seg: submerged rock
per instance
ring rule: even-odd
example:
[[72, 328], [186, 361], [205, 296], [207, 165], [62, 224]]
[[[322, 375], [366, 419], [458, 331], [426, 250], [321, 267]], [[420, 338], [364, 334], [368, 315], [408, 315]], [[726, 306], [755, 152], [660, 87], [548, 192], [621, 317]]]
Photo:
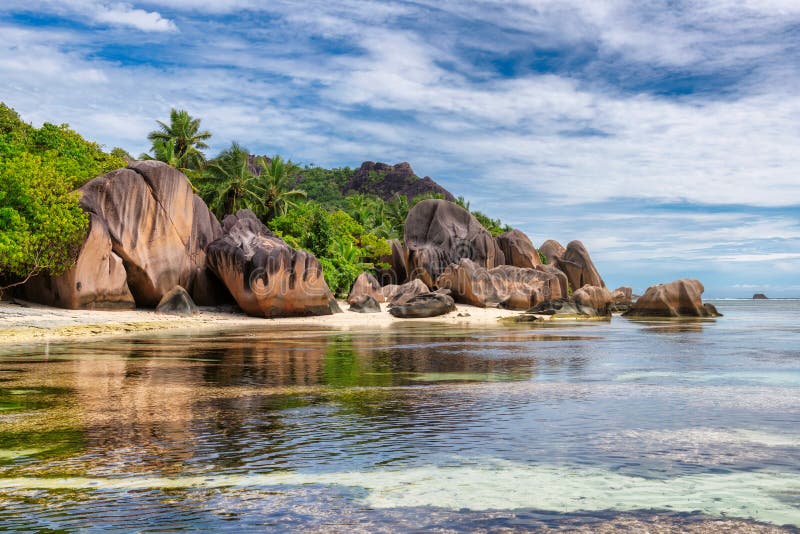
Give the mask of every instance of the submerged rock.
[[383, 287], [382, 290], [386, 302], [389, 302], [390, 306], [400, 305], [404, 304], [417, 295], [428, 293], [431, 290], [421, 280], [416, 279], [401, 285], [388, 285]]
[[349, 311], [360, 313], [378, 313], [382, 311], [380, 305], [371, 295], [363, 294], [347, 300], [350, 304]]
[[405, 222], [404, 239], [406, 250], [406, 269], [409, 279], [420, 279], [429, 287], [433, 287], [440, 274], [451, 264], [456, 263], [463, 258], [468, 258], [483, 268], [493, 268], [504, 263], [503, 253], [491, 235], [471, 213], [454, 203], [443, 200], [428, 199], [418, 203], [410, 211]]
[[186, 316], [195, 314], [199, 311], [197, 307], [186, 290], [180, 286], [176, 286], [162, 297], [156, 308], [157, 313], [177, 315], [182, 315]]
[[704, 306], [701, 296], [704, 290], [702, 283], [694, 279], [681, 279], [667, 284], [661, 284], [650, 287], [645, 292], [631, 307], [623, 316], [630, 317], [715, 317], [720, 315], [712, 305]]
[[505, 264], [521, 268], [535, 268], [541, 264], [541, 260], [538, 252], [526, 234], [519, 230], [514, 229], [500, 235], [495, 238], [504, 255]]
[[293, 249], [264, 226], [250, 210], [240, 210], [237, 214], [226, 217], [223, 223], [224, 236], [209, 244], [207, 251], [209, 267], [226, 285], [243, 311], [249, 315], [267, 317], [319, 315], [329, 315], [339, 309], [324, 279], [321, 265], [314, 255], [306, 251]]
[[394, 316], [400, 318], [428, 318], [443, 315], [456, 309], [454, 301], [452, 297], [438, 293], [425, 293], [427, 294], [417, 295], [404, 304], [392, 307], [389, 311]]
[[352, 305], [353, 301], [363, 296], [370, 296], [378, 303], [385, 302], [385, 298], [378, 280], [371, 274], [363, 271], [356, 279], [346, 301]]
[[490, 269], [485, 269], [469, 259], [463, 258], [456, 264], [449, 265], [437, 280], [437, 286], [451, 290], [455, 299], [461, 302], [480, 307], [500, 307], [523, 310], [542, 302], [562, 296], [560, 284], [556, 276], [543, 271], [527, 269], [504, 265]]

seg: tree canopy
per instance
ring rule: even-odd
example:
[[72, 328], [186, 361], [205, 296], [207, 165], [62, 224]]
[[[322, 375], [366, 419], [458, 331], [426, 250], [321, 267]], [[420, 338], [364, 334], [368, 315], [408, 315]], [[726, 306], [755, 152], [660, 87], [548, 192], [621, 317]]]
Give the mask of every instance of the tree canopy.
[[14, 110], [0, 102], [0, 286], [16, 283], [40, 272], [59, 274], [70, 267], [88, 228], [88, 217], [78, 204], [79, 196], [75, 189], [93, 177], [125, 165], [121, 157], [104, 152], [98, 144], [88, 141], [64, 124], [58, 126], [47, 122], [38, 129], [22, 121]]

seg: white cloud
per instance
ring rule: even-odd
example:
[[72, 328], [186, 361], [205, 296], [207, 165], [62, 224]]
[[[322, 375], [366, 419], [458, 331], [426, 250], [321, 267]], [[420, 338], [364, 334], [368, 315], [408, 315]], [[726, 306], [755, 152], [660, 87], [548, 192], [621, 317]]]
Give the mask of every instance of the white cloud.
[[7, 11], [12, 12], [16, 10], [29, 11], [41, 11], [53, 15], [75, 18], [95, 24], [133, 28], [145, 32], [155, 32], [176, 31], [177, 27], [173, 21], [163, 17], [159, 12], [136, 8], [133, 4], [98, 0], [5, 0], [0, 7], [0, 12]]
[[117, 4], [108, 6], [100, 4], [96, 8], [97, 10], [93, 17], [96, 22], [105, 23], [113, 25], [128, 26], [144, 31], [153, 31], [157, 32], [166, 31], [175, 31], [177, 28], [174, 22], [168, 19], [163, 18], [158, 12], [149, 12], [142, 9], [136, 9], [129, 5], [125, 4]]

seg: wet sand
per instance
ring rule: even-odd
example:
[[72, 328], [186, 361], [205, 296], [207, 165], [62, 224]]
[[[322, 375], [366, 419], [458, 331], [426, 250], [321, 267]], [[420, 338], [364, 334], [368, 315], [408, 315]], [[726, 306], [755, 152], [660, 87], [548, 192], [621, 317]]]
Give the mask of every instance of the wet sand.
[[399, 322], [419, 321], [459, 325], [480, 324], [484, 325], [496, 323], [500, 319], [516, 316], [522, 312], [493, 308], [481, 308], [457, 303], [457, 310], [440, 317], [422, 319], [398, 319], [389, 314], [387, 304], [381, 304], [381, 313], [364, 314], [347, 311], [349, 306], [345, 301], [339, 301], [340, 308], [345, 312], [327, 316], [299, 317], [270, 319], [249, 317], [240, 312], [226, 311], [214, 308], [202, 308], [198, 314], [188, 317], [161, 314], [145, 309], [113, 311], [99, 310], [66, 310], [22, 301], [16, 303], [0, 302], [0, 345], [22, 344], [40, 341], [52, 341], [117, 336], [151, 331], [234, 328], [251, 326], [255, 328], [268, 326], [315, 327], [322, 329], [340, 329], [383, 328]]

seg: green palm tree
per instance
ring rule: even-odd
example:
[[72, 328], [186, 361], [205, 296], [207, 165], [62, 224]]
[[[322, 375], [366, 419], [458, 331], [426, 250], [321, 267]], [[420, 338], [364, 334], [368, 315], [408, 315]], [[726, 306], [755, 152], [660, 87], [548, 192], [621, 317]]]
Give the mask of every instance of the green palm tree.
[[292, 188], [291, 177], [294, 167], [291, 163], [286, 164], [279, 155], [275, 155], [268, 164], [263, 158], [259, 160], [262, 170], [259, 182], [262, 192], [265, 219], [268, 221], [279, 215], [285, 214], [290, 206], [295, 205], [297, 201], [307, 198], [306, 192], [301, 190]]
[[263, 190], [259, 183], [259, 177], [250, 171], [248, 162], [249, 152], [234, 141], [230, 147], [222, 152], [213, 160], [206, 165], [201, 182], [200, 195], [217, 217], [221, 219], [224, 215], [234, 213], [241, 209], [250, 209], [257, 214], [262, 214], [264, 209], [263, 196]]
[[399, 195], [387, 203], [386, 210], [386, 220], [391, 230], [391, 237], [402, 240], [404, 233], [404, 226], [409, 210], [408, 201], [407, 197], [403, 195]]
[[149, 133], [148, 138], [153, 144], [154, 159], [164, 160], [159, 158], [157, 142], [163, 144], [173, 142], [173, 153], [178, 163], [177, 167], [197, 170], [201, 169], [205, 160], [205, 156], [201, 149], [209, 148], [205, 141], [211, 137], [211, 133], [205, 130], [200, 130], [201, 119], [192, 117], [187, 111], [172, 108], [170, 114], [170, 120], [169, 125], [161, 121], [156, 121], [160, 128]]

